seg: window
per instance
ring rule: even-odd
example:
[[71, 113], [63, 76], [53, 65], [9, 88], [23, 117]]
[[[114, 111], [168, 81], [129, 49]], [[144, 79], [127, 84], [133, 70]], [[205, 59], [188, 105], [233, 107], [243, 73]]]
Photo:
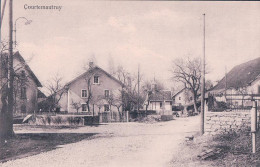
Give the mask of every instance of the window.
[[26, 99], [26, 87], [21, 87], [21, 99]]
[[21, 72], [21, 78], [24, 79], [25, 79], [26, 75], [25, 76], [25, 71], [23, 69]]
[[109, 92], [110, 94], [109, 90], [105, 90], [105, 98], [108, 98], [109, 96]]
[[260, 94], [260, 84], [258, 87], [258, 94]]
[[110, 105], [106, 104], [104, 106], [104, 111], [109, 111], [109, 106]]
[[81, 96], [82, 98], [86, 98], [87, 96], [87, 89], [86, 91], [85, 89], [81, 91]]
[[94, 84], [99, 84], [99, 76], [94, 76]]
[[21, 113], [26, 113], [26, 105], [23, 104], [21, 107]]
[[181, 97], [179, 97], [179, 100], [181, 100]]
[[160, 102], [160, 108], [162, 108], [162, 102]]
[[87, 105], [86, 104], [82, 104], [82, 111], [87, 111]]

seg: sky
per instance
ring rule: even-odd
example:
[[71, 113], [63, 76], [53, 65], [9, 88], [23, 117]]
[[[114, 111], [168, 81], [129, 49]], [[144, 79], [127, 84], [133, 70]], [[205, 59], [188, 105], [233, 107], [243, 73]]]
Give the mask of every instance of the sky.
[[[199, 1], [117, 1], [95, 1], [75, 0], [71, 1], [61, 0], [14, 0], [14, 21], [20, 17], [25, 17], [33, 23], [25, 25], [25, 20], [19, 19], [16, 23], [16, 36], [18, 44], [16, 48], [26, 60], [35, 74], [43, 84], [47, 83], [51, 77], [57, 74], [62, 75], [65, 81], [69, 81], [84, 71], [83, 66], [91, 59], [95, 59], [97, 65], [106, 70], [111, 66], [121, 65], [132, 73], [137, 73], [138, 65], [145, 79], [155, 78], [161, 81], [169, 88], [176, 84], [170, 79], [172, 75], [170, 70], [175, 59], [188, 57], [202, 57], [203, 51], [203, 13], [206, 13], [206, 61], [210, 70], [205, 78], [214, 81], [220, 80], [225, 75], [225, 66], [229, 72], [233, 66], [260, 57], [260, 2], [233, 2], [215, 1], [211, 2]], [[61, 10], [45, 10], [24, 8], [31, 5], [51, 5], [62, 6]], [[8, 10], [6, 10], [3, 21], [2, 32], [2, 40], [8, 40]]]

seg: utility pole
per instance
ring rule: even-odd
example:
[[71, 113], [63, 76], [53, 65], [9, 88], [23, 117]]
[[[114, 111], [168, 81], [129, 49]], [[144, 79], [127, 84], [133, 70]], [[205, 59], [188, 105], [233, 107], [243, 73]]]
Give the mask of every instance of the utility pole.
[[225, 65], [225, 99], [226, 101], [227, 88], [227, 69]]
[[13, 0], [9, 0], [9, 49], [8, 66], [8, 117], [8, 127], [9, 133], [13, 133], [13, 82], [14, 78], [13, 63]]
[[200, 132], [202, 136], [204, 133], [204, 111], [205, 107], [204, 109], [205, 101], [205, 14], [203, 14], [203, 24], [204, 22], [203, 29], [203, 51], [202, 66], [202, 80], [201, 84], [202, 82], [201, 89], [201, 121]]
[[[3, 9], [2, 12], [0, 8], [1, 18], [1, 25], [2, 27], [2, 23], [4, 15], [6, 4], [7, 0], [5, 0], [3, 5]], [[0, 1], [0, 5], [2, 6], [1, 0]]]
[[137, 107], [137, 111], [139, 115], [139, 101], [140, 89], [139, 91], [140, 87], [140, 66], [138, 63], [138, 98], [137, 101], [138, 99]]
[[[3, 16], [1, 8], [2, 4], [1, 0], [0, 1], [0, 15], [1, 13], [0, 20], [1, 18], [0, 23], [0, 49], [2, 49], [2, 39], [1, 41], [2, 37], [1, 39], [2, 35], [2, 30], [1, 32], [2, 28], [1, 29], [2, 25]], [[2, 73], [1, 71], [0, 78], [0, 85], [2, 89]], [[2, 66], [2, 55], [0, 55], [0, 62]], [[0, 66], [1, 69], [3, 67], [1, 66]]]
[[[2, 22], [3, 16], [1, 8], [2, 4], [1, 0], [0, 1], [0, 15], [1, 13], [0, 20], [1, 18], [0, 23], [0, 46], [1, 46], [1, 32]], [[1, 48], [1, 47], [0, 47], [0, 48]]]

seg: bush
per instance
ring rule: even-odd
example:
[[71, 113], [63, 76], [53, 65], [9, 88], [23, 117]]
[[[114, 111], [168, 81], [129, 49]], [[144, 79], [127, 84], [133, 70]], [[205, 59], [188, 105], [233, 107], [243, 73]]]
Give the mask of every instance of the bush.
[[161, 121], [168, 121], [173, 120], [173, 115], [162, 115], [161, 117]]
[[184, 110], [184, 106], [172, 106], [172, 111], [180, 111]]
[[52, 123], [51, 122], [51, 118], [52, 117], [48, 116], [46, 118], [48, 124]]
[[62, 122], [62, 117], [60, 116], [56, 116], [58, 117], [54, 117], [53, 122], [55, 124], [61, 124]]
[[156, 111], [154, 110], [146, 110], [148, 111], [144, 110], [139, 110], [139, 114], [137, 110], [133, 110], [135, 111], [130, 111], [129, 113], [129, 117], [133, 119], [140, 117], [144, 117], [148, 115], [155, 115], [156, 113]]
[[99, 122], [99, 116], [93, 116], [95, 117], [91, 116], [85, 116], [84, 119], [84, 123], [85, 125], [98, 124]]

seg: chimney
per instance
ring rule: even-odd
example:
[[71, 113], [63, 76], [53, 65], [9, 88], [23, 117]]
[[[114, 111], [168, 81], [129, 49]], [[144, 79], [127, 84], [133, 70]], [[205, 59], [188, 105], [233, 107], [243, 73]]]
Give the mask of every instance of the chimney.
[[89, 64], [89, 68], [93, 68], [94, 66], [94, 62], [90, 61]]

